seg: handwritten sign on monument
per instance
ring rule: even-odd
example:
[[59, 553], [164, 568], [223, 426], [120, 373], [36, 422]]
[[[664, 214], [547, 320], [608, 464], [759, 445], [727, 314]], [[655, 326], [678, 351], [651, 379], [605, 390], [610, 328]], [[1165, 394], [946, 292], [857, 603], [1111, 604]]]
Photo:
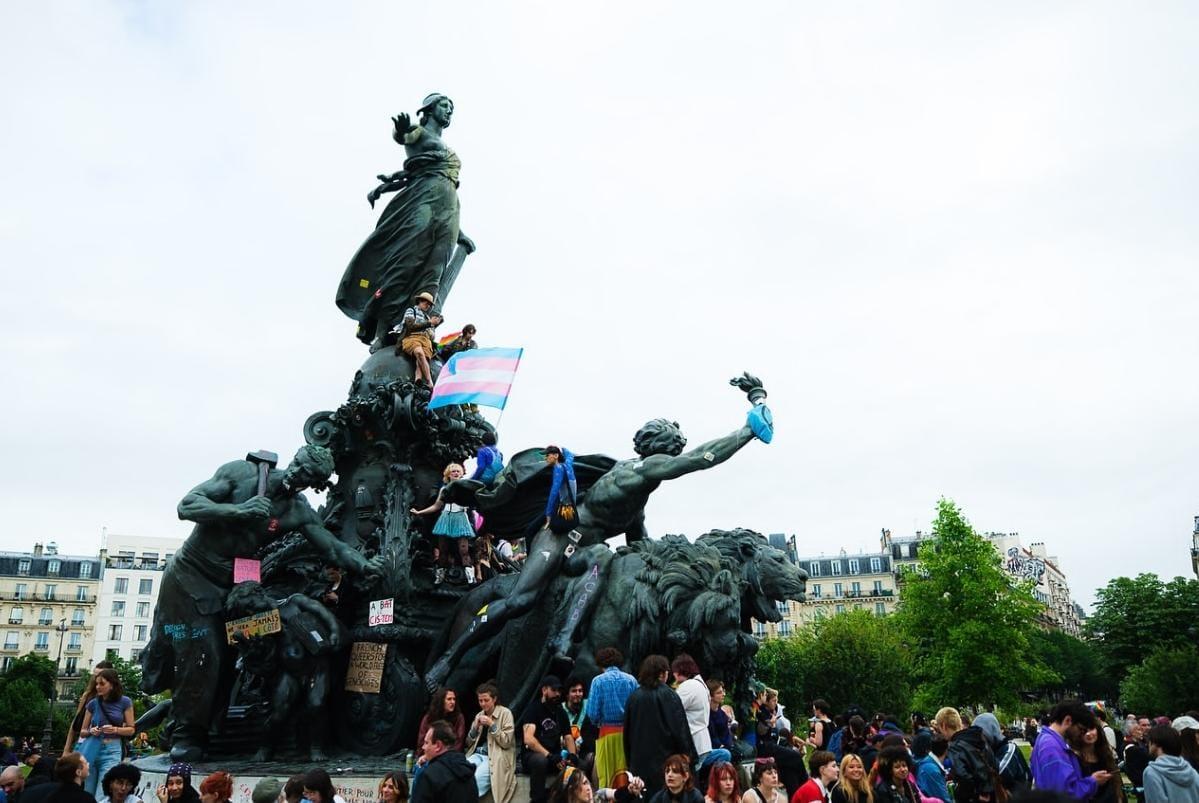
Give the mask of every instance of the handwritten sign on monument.
[[280, 613], [277, 608], [224, 623], [228, 644], [235, 644], [234, 634], [239, 632], [248, 638], [281, 632], [281, 624]]
[[392, 624], [394, 621], [394, 599], [390, 598], [370, 602], [369, 611], [368, 626], [375, 626], [385, 624]]
[[377, 693], [381, 691], [382, 675], [386, 659], [387, 643], [353, 642], [345, 684], [345, 690], [366, 693]]
[[250, 581], [257, 582], [261, 582], [261, 562], [255, 559], [241, 558], [234, 558], [233, 577], [234, 584]]

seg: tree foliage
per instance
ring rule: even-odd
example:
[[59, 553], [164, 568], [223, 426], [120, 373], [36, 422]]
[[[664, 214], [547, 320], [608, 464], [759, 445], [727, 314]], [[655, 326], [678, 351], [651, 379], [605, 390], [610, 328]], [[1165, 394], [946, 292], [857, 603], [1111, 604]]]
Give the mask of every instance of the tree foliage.
[[56, 666], [49, 658], [33, 653], [28, 653], [12, 661], [0, 680], [0, 682], [9, 683], [24, 680], [32, 682], [40, 691], [43, 698], [48, 700], [53, 694], [56, 672]]
[[1080, 639], [1060, 631], [1045, 631], [1034, 629], [1029, 634], [1030, 648], [1033, 654], [1038, 655], [1055, 677], [1048, 679], [1040, 689], [1046, 697], [1055, 698], [1076, 697], [1084, 699], [1104, 699], [1116, 694], [1116, 684], [1102, 670], [1102, 656], [1094, 643]]
[[[842, 711], [853, 703], [869, 711], [883, 711], [903, 717], [910, 709], [912, 691], [907, 649], [895, 620], [856, 609], [818, 621], [791, 637], [768, 640], [756, 657], [758, 677], [780, 691], [780, 700], [794, 712], [802, 711], [805, 718], [812, 699], [823, 698], [837, 711]], [[792, 723], [804, 718], [793, 712]]]
[[933, 537], [920, 546], [920, 569], [903, 574], [898, 618], [912, 651], [917, 705], [930, 710], [942, 705], [1009, 705], [1018, 701], [1020, 693], [1058, 680], [1031, 649], [1029, 640], [1040, 605], [1026, 586], [1018, 585], [1003, 571], [997, 550], [974, 530], [953, 502], [942, 498], [933, 527]]
[[1165, 583], [1156, 574], [1146, 573], [1133, 578], [1121, 577], [1111, 580], [1106, 587], [1098, 590], [1094, 614], [1086, 623], [1087, 634], [1094, 640], [1103, 660], [1103, 669], [1116, 682], [1121, 681], [1151, 653], [1162, 647], [1181, 646], [1194, 642], [1199, 621], [1199, 581], [1177, 577]]
[[14, 680], [6, 679], [0, 689], [0, 733], [16, 735], [41, 734], [48, 711], [49, 699], [43, 694], [36, 681], [25, 678]]
[[1127, 710], [1158, 715], [1176, 715], [1190, 709], [1199, 708], [1199, 650], [1190, 645], [1176, 647], [1166, 646], [1159, 647], [1141, 664], [1130, 671], [1120, 687], [1122, 706]]

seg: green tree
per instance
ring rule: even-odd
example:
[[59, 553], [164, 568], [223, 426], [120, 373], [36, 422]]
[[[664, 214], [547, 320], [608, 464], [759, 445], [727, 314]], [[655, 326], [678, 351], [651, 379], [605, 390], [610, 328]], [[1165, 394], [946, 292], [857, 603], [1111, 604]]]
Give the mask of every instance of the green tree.
[[1145, 573], [1133, 578], [1117, 577], [1096, 592], [1097, 600], [1093, 616], [1087, 620], [1087, 635], [1094, 640], [1103, 658], [1103, 669], [1116, 683], [1122, 680], [1151, 653], [1160, 647], [1179, 646], [1194, 642], [1199, 621], [1199, 581], [1177, 577], [1166, 583], [1155, 574]]
[[3, 674], [2, 681], [8, 683], [23, 680], [31, 681], [36, 687], [40, 689], [44, 698], [48, 699], [52, 696], [56, 675], [56, 668], [54, 662], [43, 656], [33, 653], [29, 653], [14, 660]]
[[1016, 584], [1002, 569], [1000, 558], [993, 546], [973, 529], [952, 501], [941, 499], [931, 538], [920, 547], [920, 569], [903, 574], [898, 617], [912, 651], [916, 689], [915, 704], [928, 711], [942, 705], [1011, 705], [1018, 701], [1020, 692], [1057, 680], [1030, 648], [1029, 637], [1040, 607], [1027, 586]]
[[1118, 686], [1102, 670], [1102, 656], [1094, 643], [1080, 639], [1060, 631], [1044, 631], [1035, 629], [1029, 633], [1030, 650], [1037, 655], [1056, 677], [1045, 683], [1041, 689], [1045, 696], [1053, 698], [1076, 697], [1084, 699], [1103, 699], [1115, 694]]
[[817, 621], [791, 637], [767, 640], [757, 656], [757, 674], [760, 679], [779, 690], [781, 700], [792, 712], [793, 725], [806, 717], [812, 699], [823, 698], [838, 712], [854, 703], [869, 711], [884, 711], [903, 718], [910, 709], [912, 690], [907, 651], [902, 634], [893, 618], [879, 617], [870, 612], [855, 610]]
[[781, 702], [792, 709], [804, 701], [806, 672], [811, 665], [807, 660], [808, 646], [813, 636], [811, 629], [804, 629], [788, 637], [773, 638], [765, 640], [755, 658], [756, 667], [755, 672], [757, 678], [767, 685], [778, 690]]
[[13, 681], [6, 681], [0, 689], [0, 733], [15, 735], [41, 733], [48, 713], [48, 699], [35, 681], [27, 679], [20, 679]]
[[1132, 669], [1120, 686], [1122, 706], [1129, 710], [1159, 714], [1177, 714], [1189, 709], [1199, 708], [1199, 651], [1193, 645], [1175, 647], [1163, 646], [1154, 651], [1142, 664]]

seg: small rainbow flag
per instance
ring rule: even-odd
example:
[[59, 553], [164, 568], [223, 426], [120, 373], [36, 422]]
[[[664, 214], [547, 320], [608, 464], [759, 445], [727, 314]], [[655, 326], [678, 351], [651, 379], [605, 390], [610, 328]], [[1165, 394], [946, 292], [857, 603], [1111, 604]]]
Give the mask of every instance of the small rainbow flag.
[[461, 335], [462, 331], [456, 331], [439, 339], [437, 343], [438, 349], [446, 346]]
[[504, 409], [523, 352], [522, 348], [484, 348], [470, 350], [453, 355], [440, 372], [428, 407], [434, 409], [443, 406], [473, 404]]

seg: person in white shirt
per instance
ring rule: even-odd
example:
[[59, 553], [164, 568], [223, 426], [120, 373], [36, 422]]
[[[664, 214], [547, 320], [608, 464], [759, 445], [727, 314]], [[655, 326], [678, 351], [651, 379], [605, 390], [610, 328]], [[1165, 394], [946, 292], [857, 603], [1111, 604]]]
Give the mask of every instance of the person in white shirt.
[[706, 781], [706, 769], [716, 762], [733, 760], [731, 754], [727, 749], [719, 748], [713, 749], [709, 730], [710, 704], [710, 693], [706, 683], [700, 674], [698, 666], [692, 657], [685, 653], [681, 653], [672, 661], [671, 670], [677, 683], [676, 692], [682, 702], [687, 718], [688, 727], [694, 744], [700, 767], [701, 783]]

